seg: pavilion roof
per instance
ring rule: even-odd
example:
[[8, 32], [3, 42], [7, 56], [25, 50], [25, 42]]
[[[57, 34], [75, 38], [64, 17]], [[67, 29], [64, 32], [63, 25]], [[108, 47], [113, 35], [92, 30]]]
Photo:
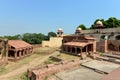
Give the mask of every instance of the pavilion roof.
[[14, 47], [15, 49], [28, 47], [33, 46], [28, 43], [24, 41], [20, 40], [9, 40], [8, 43], [8, 45]]
[[80, 46], [78, 47], [84, 47], [89, 44], [91, 43], [85, 42], [68, 42], [63, 44], [63, 45], [74, 46], [78, 46], [76, 47]]

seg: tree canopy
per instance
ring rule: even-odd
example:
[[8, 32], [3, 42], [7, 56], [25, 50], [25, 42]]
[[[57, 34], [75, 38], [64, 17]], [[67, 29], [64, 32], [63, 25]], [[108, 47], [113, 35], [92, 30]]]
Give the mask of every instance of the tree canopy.
[[56, 37], [58, 35], [54, 32], [49, 32], [48, 35], [48, 37]]
[[20, 35], [20, 34], [12, 36], [4, 36], [0, 38], [7, 38], [9, 40], [22, 40], [27, 42], [31, 44], [41, 44], [43, 40], [49, 40], [50, 37], [56, 37], [56, 33], [52, 32], [49, 32], [48, 35], [45, 35], [41, 33], [25, 33]]
[[76, 28], [81, 28], [82, 30], [86, 30], [87, 29], [85, 25], [83, 24], [80, 25]]
[[96, 23], [98, 21], [102, 21], [103, 25], [108, 28], [115, 28], [120, 27], [120, 20], [114, 17], [111, 17], [106, 20], [102, 19], [96, 19], [92, 25], [91, 25], [90, 29], [93, 29], [93, 27]]

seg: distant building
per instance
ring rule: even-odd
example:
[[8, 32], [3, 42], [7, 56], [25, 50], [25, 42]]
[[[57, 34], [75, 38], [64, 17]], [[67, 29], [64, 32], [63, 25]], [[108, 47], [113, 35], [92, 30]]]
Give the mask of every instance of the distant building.
[[63, 37], [62, 46], [62, 48], [61, 48], [63, 52], [72, 54], [79, 55], [82, 53], [96, 52], [96, 42], [94, 37], [83, 35], [85, 34], [81, 34], [81, 28], [78, 28], [75, 33], [76, 34], [65, 36]]
[[26, 42], [21, 40], [9, 40], [8, 43], [8, 59], [11, 60], [17, 60], [29, 55], [33, 52], [33, 46]]

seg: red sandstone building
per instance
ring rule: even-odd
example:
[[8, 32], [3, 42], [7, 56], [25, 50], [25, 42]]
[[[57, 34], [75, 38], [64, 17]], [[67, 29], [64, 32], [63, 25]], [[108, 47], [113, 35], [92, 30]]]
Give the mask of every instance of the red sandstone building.
[[9, 40], [8, 43], [8, 59], [11, 60], [16, 60], [24, 57], [29, 55], [33, 52], [33, 48], [32, 45], [29, 44], [21, 40]]
[[88, 36], [86, 36], [81, 34], [79, 35], [73, 35], [65, 36], [63, 37], [62, 50], [63, 51], [67, 53], [76, 54], [74, 55], [79, 55], [84, 52], [86, 53], [91, 52], [96, 52], [96, 43], [95, 38]]
[[96, 41], [98, 40], [96, 40], [97, 38], [98, 37], [93, 34], [97, 34], [101, 35], [100, 30], [104, 29], [102, 28], [107, 28], [105, 27], [104, 27], [101, 21], [99, 21], [96, 23], [95, 30], [99, 31], [96, 33], [92, 34], [92, 36], [88, 34], [86, 35], [87, 34], [82, 34], [81, 32], [81, 28], [78, 28], [75, 33], [76, 34], [65, 36], [63, 37], [62, 46], [61, 48], [63, 52], [68, 53], [74, 54], [76, 55], [80, 55], [82, 53], [86, 53], [86, 54], [90, 52], [97, 52], [95, 51], [102, 52], [106, 52], [104, 53], [108, 52], [112, 52], [110, 51], [115, 52], [120, 52], [120, 41], [118, 40], [112, 40], [108, 39], [108, 36], [105, 36], [104, 39]]

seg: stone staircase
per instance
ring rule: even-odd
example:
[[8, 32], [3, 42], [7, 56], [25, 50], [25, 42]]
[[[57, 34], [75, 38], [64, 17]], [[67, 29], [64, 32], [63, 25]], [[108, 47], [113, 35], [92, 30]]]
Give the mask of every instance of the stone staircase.
[[120, 64], [120, 54], [116, 54], [106, 53], [102, 53], [102, 55], [97, 57], [96, 59], [98, 60], [102, 60], [115, 63]]

